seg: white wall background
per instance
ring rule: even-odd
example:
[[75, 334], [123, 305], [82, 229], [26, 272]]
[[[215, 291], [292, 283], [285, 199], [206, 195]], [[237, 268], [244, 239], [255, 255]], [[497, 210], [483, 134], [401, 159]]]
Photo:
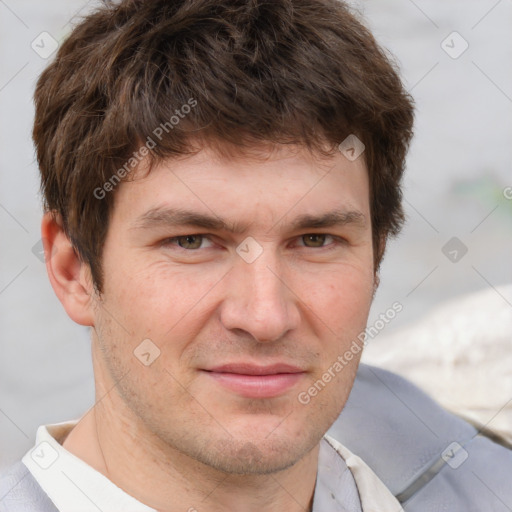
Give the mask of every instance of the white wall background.
[[[512, 0], [366, 0], [353, 2], [367, 20], [378, 40], [395, 54], [401, 66], [403, 77], [417, 104], [416, 136], [411, 150], [404, 190], [408, 223], [399, 239], [390, 244], [381, 274], [381, 285], [375, 300], [370, 323], [398, 300], [405, 309], [386, 327], [386, 335], [419, 318], [443, 300], [469, 292], [497, 287], [511, 282], [512, 221], [512, 193], [512, 121]], [[37, 425], [79, 417], [93, 403], [94, 395], [87, 329], [74, 324], [66, 315], [48, 283], [45, 266], [32, 251], [38, 242], [41, 213], [37, 171], [30, 136], [33, 114], [32, 96], [35, 80], [48, 61], [30, 47], [34, 40], [41, 46], [41, 32], [47, 32], [59, 42], [71, 29], [70, 19], [94, 7], [94, 0], [0, 0], [0, 469], [17, 459], [32, 445]], [[457, 262], [450, 261], [441, 249], [454, 236], [467, 247], [467, 253]], [[467, 43], [468, 49], [457, 58], [450, 57], [441, 46], [445, 39], [444, 48], [456, 56]], [[511, 306], [512, 295], [501, 298]], [[448, 37], [455, 30], [460, 36]]]

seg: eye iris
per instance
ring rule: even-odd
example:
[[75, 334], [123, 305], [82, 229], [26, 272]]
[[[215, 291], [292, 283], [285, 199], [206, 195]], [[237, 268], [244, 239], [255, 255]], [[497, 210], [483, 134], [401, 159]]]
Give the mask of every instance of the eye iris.
[[182, 248], [189, 249], [195, 249], [199, 248], [201, 244], [202, 238], [200, 235], [186, 235], [188, 236], [183, 236], [178, 238], [178, 243]]
[[[309, 247], [320, 247], [324, 244], [326, 235], [318, 234], [312, 234], [310, 235], [305, 235], [303, 238], [305, 245]], [[309, 245], [309, 242], [312, 242], [312, 245]]]

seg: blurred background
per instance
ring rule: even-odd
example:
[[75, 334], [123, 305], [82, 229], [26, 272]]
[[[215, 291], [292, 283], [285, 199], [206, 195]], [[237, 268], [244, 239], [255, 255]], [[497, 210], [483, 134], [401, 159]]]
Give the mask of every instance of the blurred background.
[[[512, 318], [512, 228], [512, 0], [369, 0], [350, 3], [365, 19], [379, 42], [397, 57], [405, 85], [416, 101], [416, 134], [410, 152], [404, 186], [407, 225], [398, 239], [390, 242], [381, 271], [381, 280], [369, 321], [379, 333], [370, 339], [362, 360], [388, 367], [411, 378], [448, 407], [464, 415], [473, 414], [476, 421], [506, 432], [511, 423], [507, 412], [512, 401], [511, 360]], [[37, 426], [79, 417], [95, 402], [88, 330], [71, 322], [49, 285], [40, 244], [41, 200], [39, 194], [38, 172], [30, 136], [33, 117], [32, 95], [36, 79], [77, 20], [97, 4], [91, 0], [0, 0], [0, 470], [21, 457], [33, 444]], [[403, 309], [386, 322], [379, 321], [396, 301]]]

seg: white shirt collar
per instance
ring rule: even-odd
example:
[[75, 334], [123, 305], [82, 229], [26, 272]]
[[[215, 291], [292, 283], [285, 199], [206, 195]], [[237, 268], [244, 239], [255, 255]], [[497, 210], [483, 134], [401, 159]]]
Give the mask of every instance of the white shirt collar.
[[[125, 512], [158, 512], [137, 500], [115, 485], [112, 481], [64, 448], [61, 443], [66, 436], [79, 420], [75, 420], [49, 425], [40, 426], [37, 431], [35, 447], [28, 451], [22, 460], [41, 487], [60, 511], [87, 512], [108, 512], [112, 510], [121, 510]], [[399, 504], [370, 468], [366, 464], [335, 440], [326, 435], [322, 441], [319, 457], [318, 474], [313, 507], [313, 512], [327, 512], [326, 505], [329, 512], [368, 512], [380, 512], [401, 511]]]
[[22, 460], [39, 484], [60, 511], [86, 512], [108, 512], [114, 510], [126, 512], [158, 512], [143, 504], [115, 485], [112, 481], [64, 448], [58, 441], [67, 435], [79, 420], [44, 426], [40, 426], [37, 431], [35, 447], [28, 452]]

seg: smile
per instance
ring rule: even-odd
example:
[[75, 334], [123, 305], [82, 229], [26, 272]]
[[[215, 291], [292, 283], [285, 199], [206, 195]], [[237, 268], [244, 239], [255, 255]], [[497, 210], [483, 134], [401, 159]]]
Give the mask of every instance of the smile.
[[202, 371], [210, 378], [223, 387], [241, 396], [248, 398], [271, 398], [279, 396], [285, 393], [298, 383], [304, 376], [306, 372], [299, 368], [290, 365], [280, 364], [268, 366], [259, 366], [243, 364], [230, 364]]

